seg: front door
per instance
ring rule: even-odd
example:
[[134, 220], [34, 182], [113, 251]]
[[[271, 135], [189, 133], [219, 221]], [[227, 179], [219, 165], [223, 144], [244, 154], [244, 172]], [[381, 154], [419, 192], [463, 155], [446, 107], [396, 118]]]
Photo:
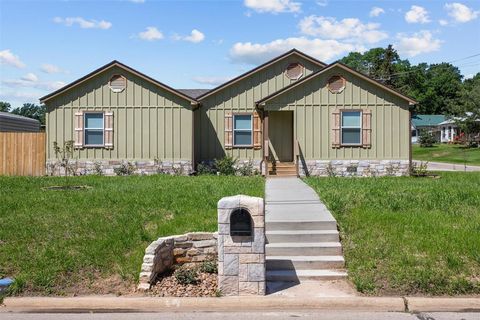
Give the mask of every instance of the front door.
[[269, 111], [269, 129], [269, 137], [271, 144], [271, 153], [275, 160], [281, 162], [293, 162], [293, 111]]

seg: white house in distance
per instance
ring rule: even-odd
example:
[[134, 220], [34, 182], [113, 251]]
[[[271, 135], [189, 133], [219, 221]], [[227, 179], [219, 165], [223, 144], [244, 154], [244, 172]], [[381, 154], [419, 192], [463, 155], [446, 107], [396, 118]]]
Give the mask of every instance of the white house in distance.
[[455, 120], [451, 119], [448, 119], [438, 124], [438, 125], [440, 132], [440, 142], [443, 143], [453, 142], [455, 138], [459, 133], [459, 130], [455, 123]]

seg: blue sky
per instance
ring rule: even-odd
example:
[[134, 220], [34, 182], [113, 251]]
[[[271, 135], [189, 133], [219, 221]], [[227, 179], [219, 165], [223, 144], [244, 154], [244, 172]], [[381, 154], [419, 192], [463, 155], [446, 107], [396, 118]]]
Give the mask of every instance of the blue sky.
[[38, 102], [38, 98], [70, 82], [115, 59], [175, 88], [210, 88], [294, 47], [328, 63], [339, 59], [351, 51], [361, 51], [371, 48], [393, 44], [403, 57], [414, 63], [453, 61], [467, 78], [480, 71], [480, 56], [465, 58], [480, 53], [480, 1], [345, 1], [321, 0], [313, 1], [291, 0], [187, 1], [124, 0], [108, 1], [48, 1], [0, 0], [0, 99], [18, 106], [25, 102]]

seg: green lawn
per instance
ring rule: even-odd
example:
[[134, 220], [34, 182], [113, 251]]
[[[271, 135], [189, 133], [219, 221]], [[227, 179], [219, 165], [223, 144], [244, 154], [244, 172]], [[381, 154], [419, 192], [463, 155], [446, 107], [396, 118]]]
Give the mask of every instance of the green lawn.
[[461, 145], [449, 144], [438, 144], [431, 147], [422, 148], [418, 145], [413, 145], [412, 150], [412, 156], [414, 160], [430, 161], [435, 162], [457, 163], [462, 164], [466, 161], [467, 165], [480, 165], [480, 148], [465, 148]]
[[216, 204], [221, 197], [230, 195], [243, 194], [262, 197], [264, 192], [264, 180], [260, 177], [221, 177], [217, 176], [181, 177], [158, 175], [154, 176], [107, 177], [75, 177], [70, 179], [70, 184], [89, 185], [92, 189], [80, 191], [44, 191], [40, 187], [63, 184], [63, 178], [42, 177], [38, 178], [16, 177], [0, 177], [0, 276], [12, 276], [19, 280], [14, 288], [24, 294], [55, 294], [127, 292], [133, 288], [138, 276], [145, 248], [152, 240], [164, 235], [180, 234], [189, 231], [215, 231], [217, 227]]
[[306, 180], [318, 193], [335, 216], [340, 226], [343, 246], [349, 276], [359, 291], [370, 294], [430, 294], [434, 295], [457, 294], [480, 294], [480, 173], [446, 173], [440, 173], [441, 179], [404, 177], [368, 178], [307, 178]]

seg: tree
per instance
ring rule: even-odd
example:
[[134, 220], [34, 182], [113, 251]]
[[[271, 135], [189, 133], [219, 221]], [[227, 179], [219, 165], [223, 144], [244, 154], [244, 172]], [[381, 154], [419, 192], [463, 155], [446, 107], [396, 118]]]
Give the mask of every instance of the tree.
[[12, 110], [11, 113], [39, 120], [41, 124], [45, 124], [45, 117], [46, 109], [45, 105], [37, 105], [30, 103], [24, 103], [22, 107], [18, 108]]
[[7, 102], [1, 101], [0, 102], [0, 112], [9, 112], [11, 108], [11, 104]]

